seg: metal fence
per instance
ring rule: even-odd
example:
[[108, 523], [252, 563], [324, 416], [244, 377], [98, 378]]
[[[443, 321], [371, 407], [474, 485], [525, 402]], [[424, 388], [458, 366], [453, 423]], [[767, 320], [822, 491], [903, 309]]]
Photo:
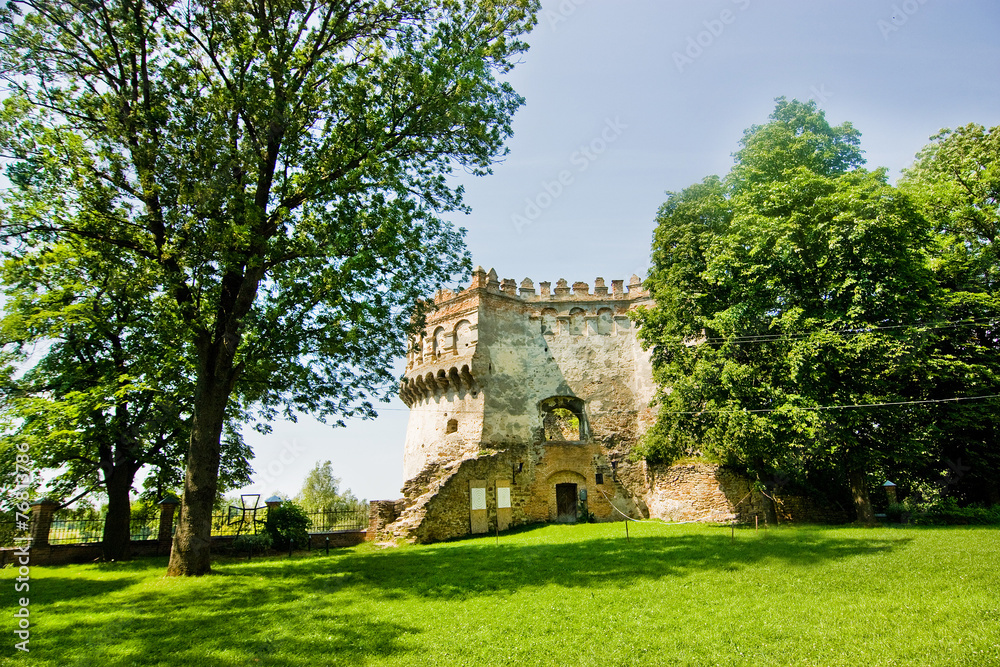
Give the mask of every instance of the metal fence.
[[[53, 519], [48, 540], [50, 544], [78, 544], [97, 543], [103, 539], [104, 517], [96, 519]], [[365, 530], [368, 526], [368, 506], [359, 509], [306, 513], [310, 520], [309, 533], [321, 533], [354, 530]], [[267, 511], [263, 509], [254, 514], [250, 512], [234, 512], [213, 516], [211, 535], [216, 536], [231, 536], [263, 532], [266, 523]], [[130, 527], [131, 540], [154, 540], [158, 538], [159, 523], [158, 519], [132, 520]], [[14, 527], [12, 522], [4, 522], [0, 527], [0, 547], [13, 545]], [[176, 527], [177, 514], [173, 525]]]
[[102, 538], [105, 520], [101, 519], [54, 519], [49, 530], [48, 543], [53, 544], [75, 544], [101, 542]]
[[368, 508], [366, 505], [363, 509], [308, 513], [311, 522], [310, 533], [320, 533], [350, 530], [363, 530], [368, 528]]
[[[105, 518], [97, 519], [54, 519], [51, 524], [48, 540], [50, 544], [77, 544], [96, 543], [102, 541]], [[159, 523], [158, 519], [142, 519], [130, 521], [130, 539], [135, 541], [148, 540], [154, 540], [158, 538]]]

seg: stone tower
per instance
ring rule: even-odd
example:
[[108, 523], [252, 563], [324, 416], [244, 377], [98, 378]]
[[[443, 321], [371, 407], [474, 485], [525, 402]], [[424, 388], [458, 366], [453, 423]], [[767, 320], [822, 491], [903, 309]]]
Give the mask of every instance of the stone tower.
[[652, 302], [635, 275], [625, 288], [624, 281], [596, 279], [592, 290], [588, 283], [542, 282], [503, 280], [479, 267], [467, 290], [438, 292], [421, 336], [412, 340], [399, 396], [411, 407], [404, 454], [405, 497], [378, 530], [403, 538], [430, 541], [539, 521], [607, 520], [647, 514], [642, 495], [645, 481], [628, 459], [633, 445], [654, 418], [649, 404], [655, 393], [648, 354], [639, 347], [629, 311]]

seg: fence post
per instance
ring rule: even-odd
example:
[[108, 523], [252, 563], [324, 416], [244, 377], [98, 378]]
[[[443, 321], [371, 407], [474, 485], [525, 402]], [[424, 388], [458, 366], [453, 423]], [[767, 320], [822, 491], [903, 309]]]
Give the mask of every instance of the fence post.
[[159, 503], [160, 510], [157, 543], [157, 553], [161, 553], [161, 549], [166, 549], [168, 553], [171, 547], [173, 528], [173, 519], [176, 508], [180, 504], [180, 500], [172, 494], [168, 494]]
[[270, 497], [265, 500], [265, 504], [269, 511], [280, 506], [284, 500], [279, 496], [275, 495]]
[[30, 532], [31, 544], [32, 548], [43, 547], [49, 546], [49, 534], [51, 527], [54, 512], [58, 507], [58, 503], [48, 499], [42, 498], [31, 504], [32, 514]]

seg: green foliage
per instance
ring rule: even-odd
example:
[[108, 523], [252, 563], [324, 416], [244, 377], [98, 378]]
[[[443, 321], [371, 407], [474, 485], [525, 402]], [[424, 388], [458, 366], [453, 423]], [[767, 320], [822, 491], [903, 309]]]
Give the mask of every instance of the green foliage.
[[[930, 369], [943, 393], [985, 395], [1000, 393], [1000, 341], [996, 327], [1000, 310], [1000, 250], [997, 243], [1000, 229], [1000, 128], [988, 129], [972, 124], [952, 130], [942, 130], [918, 155], [915, 164], [904, 173], [900, 186], [918, 205], [934, 228], [934, 242], [928, 247], [933, 272], [944, 293], [939, 305], [942, 319], [960, 324], [930, 332], [937, 352]], [[997, 446], [999, 405], [997, 400], [942, 406], [930, 427], [937, 460], [956, 468], [951, 490], [964, 502], [996, 502], [1000, 495], [1000, 450]], [[926, 470], [924, 478], [932, 477], [937, 465]]]
[[139, 499], [131, 502], [130, 512], [132, 521], [140, 521], [149, 522], [158, 519], [160, 512], [160, 508], [158, 504], [150, 499]]
[[300, 548], [304, 548], [308, 540], [308, 529], [310, 525], [310, 520], [304, 509], [292, 501], [284, 501], [281, 505], [268, 511], [265, 532], [270, 536], [273, 546], [278, 549], [288, 549], [291, 540]]
[[900, 503], [890, 503], [887, 507], [885, 512], [887, 520], [893, 523], [905, 523], [910, 518], [910, 508], [904, 503]]
[[914, 525], [1000, 525], [1000, 506], [988, 507], [972, 506], [960, 507], [954, 498], [947, 498], [938, 503], [924, 508], [922, 512], [912, 514], [911, 521]]
[[[983, 339], [968, 341], [968, 328], [937, 327], [936, 322], [961, 320], [974, 314], [952, 304], [970, 304], [968, 295], [956, 295], [941, 276], [936, 252], [941, 236], [912, 198], [887, 183], [885, 170], [863, 170], [858, 132], [847, 123], [832, 128], [815, 104], [779, 99], [770, 123], [747, 129], [733, 170], [724, 180], [714, 176], [669, 197], [658, 213], [653, 243], [653, 266], [647, 284], [657, 305], [637, 312], [641, 339], [651, 348], [655, 380], [663, 387], [657, 424], [648, 432], [640, 452], [649, 460], [669, 461], [703, 451], [764, 481], [783, 473], [802, 486], [849, 485], [860, 516], [872, 518], [866, 477], [913, 477], [924, 474], [943, 458], [941, 415], [948, 410], [994, 416], [997, 402], [940, 408], [920, 401], [996, 393], [996, 331], [982, 321]], [[978, 317], [997, 317], [992, 291], [979, 300]], [[978, 432], [979, 452], [991, 449], [992, 436]], [[903, 403], [883, 408], [851, 408], [885, 403]]]
[[[395, 389], [392, 361], [404, 354], [404, 334], [420, 324], [410, 316], [428, 293], [471, 268], [461, 231], [440, 218], [446, 212], [465, 211], [461, 190], [446, 180], [455, 168], [486, 175], [512, 131], [512, 114], [524, 103], [505, 78], [527, 46], [520, 38], [534, 26], [538, 0], [471, 2], [252, 3], [168, 2], [139, 5], [110, 0], [79, 4], [42, 0], [0, 8], [0, 69], [9, 83], [0, 113], [0, 152], [13, 158], [7, 173], [14, 187], [3, 195], [0, 234], [7, 255], [16, 259], [54, 244], [88, 243], [102, 270], [119, 265], [137, 272], [140, 294], [125, 301], [122, 312], [147, 316], [148, 346], [166, 345], [165, 383], [194, 383], [189, 394], [166, 391], [155, 396], [191, 396], [183, 525], [170, 572], [202, 575], [209, 570], [208, 532], [227, 418], [252, 417], [263, 431], [272, 417], [309, 413], [340, 423], [347, 415], [374, 416], [373, 403]], [[71, 407], [87, 407], [108, 397], [104, 391]], [[155, 365], [127, 379], [157, 378]]]
[[238, 536], [233, 540], [232, 547], [235, 552], [248, 552], [252, 553], [257, 552], [263, 552], [270, 548], [273, 544], [273, 539], [271, 533], [267, 532], [254, 535], [252, 534], [243, 534]]
[[322, 463], [318, 462], [308, 474], [302, 488], [296, 498], [296, 502], [308, 512], [323, 512], [346, 511], [363, 509], [367, 505], [367, 501], [357, 499], [348, 488], [343, 493], [339, 489], [340, 478], [333, 476], [331, 460]]

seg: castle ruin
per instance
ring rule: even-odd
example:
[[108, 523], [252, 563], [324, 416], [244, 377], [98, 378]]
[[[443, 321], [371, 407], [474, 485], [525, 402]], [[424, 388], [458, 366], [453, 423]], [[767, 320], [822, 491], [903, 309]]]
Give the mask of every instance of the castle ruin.
[[594, 283], [541, 282], [505, 280], [478, 267], [467, 290], [438, 292], [422, 333], [411, 341], [399, 397], [411, 408], [404, 453], [404, 499], [373, 502], [370, 539], [395, 538], [430, 542], [533, 523], [656, 517], [678, 520], [723, 521], [773, 510], [745, 481], [716, 467], [699, 464], [657, 468], [632, 459], [632, 450], [656, 416], [650, 404], [656, 393], [648, 352], [641, 348], [629, 312], [653, 302], [636, 275], [629, 281], [596, 279]]

